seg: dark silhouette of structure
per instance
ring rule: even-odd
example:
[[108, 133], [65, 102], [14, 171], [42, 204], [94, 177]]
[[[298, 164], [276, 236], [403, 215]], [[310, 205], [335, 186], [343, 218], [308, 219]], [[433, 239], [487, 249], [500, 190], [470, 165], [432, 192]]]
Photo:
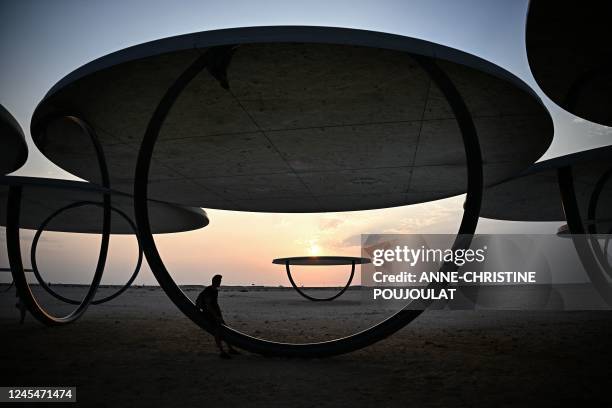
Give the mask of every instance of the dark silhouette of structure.
[[[15, 284], [18, 298], [17, 307], [20, 311], [22, 323], [27, 309], [34, 317], [46, 324], [61, 324], [73, 322], [84, 313], [89, 304], [97, 304], [112, 300], [129, 288], [139, 272], [143, 257], [143, 253], [133, 219], [132, 197], [128, 194], [115, 192], [108, 189], [108, 169], [100, 146], [96, 139], [95, 131], [76, 117], [65, 114], [48, 119], [53, 123], [60, 122], [69, 130], [64, 136], [85, 140], [96, 153], [98, 169], [102, 176], [102, 186], [92, 183], [33, 177], [5, 176], [4, 174], [15, 170], [24, 163], [27, 157], [27, 149], [22, 130], [17, 121], [0, 104], [0, 225], [7, 226], [7, 250], [11, 267], [7, 269], [14, 277], [6, 292]], [[36, 247], [43, 230], [102, 234], [101, 246], [95, 274], [86, 296], [81, 300], [71, 299], [60, 295], [45, 282], [38, 269], [36, 261]], [[138, 260], [134, 271], [125, 285], [114, 293], [101, 299], [94, 299], [105, 265], [110, 233], [135, 234], [138, 241]], [[152, 203], [151, 209], [159, 223], [154, 228], [159, 232], [176, 232], [200, 228], [208, 224], [208, 219], [202, 209], [183, 207], [161, 202]], [[25, 277], [25, 272], [33, 272], [41, 288], [59, 300], [76, 306], [75, 310], [67, 316], [60, 317], [54, 316], [41, 305], [33, 294]], [[19, 228], [37, 229], [31, 249], [32, 270], [24, 270], [18, 242]], [[66, 210], [70, 210], [72, 217], [60, 217], [59, 221], [54, 219]], [[111, 211], [120, 216], [111, 220]], [[14, 239], [9, 238], [10, 230]], [[13, 222], [16, 228], [9, 227]]]
[[[281, 343], [253, 337], [210, 321], [177, 286], [155, 245], [148, 199], [155, 199], [208, 208], [269, 212], [316, 212], [360, 210], [407, 205], [467, 193], [462, 220], [452, 249], [466, 249], [478, 223], [483, 187], [502, 181], [521, 172], [544, 153], [552, 140], [553, 129], [551, 116], [528, 85], [500, 67], [468, 53], [423, 40], [393, 34], [346, 28], [287, 26], [222, 29], [189, 34], [138, 45], [92, 61], [63, 78], [46, 95], [32, 116], [31, 136], [43, 154], [70, 173], [118, 191], [134, 193], [134, 212], [139, 237], [153, 274], [176, 306], [199, 326], [238, 347], [266, 355], [305, 357], [331, 356], [357, 350], [389, 336], [415, 319], [421, 311], [404, 309], [380, 323], [354, 335], [318, 343]], [[18, 222], [7, 227], [7, 237], [17, 258]], [[74, 133], [74, 121], [94, 136], [95, 143]], [[457, 270], [455, 264], [444, 264], [443, 270]], [[90, 163], [107, 163], [102, 171]], [[10, 210], [17, 214], [17, 195]], [[57, 117], [72, 117], [57, 124]]]
[[612, 231], [612, 146], [607, 146], [554, 158], [534, 164], [520, 176], [486, 189], [484, 195], [482, 216], [493, 219], [523, 221], [565, 221], [559, 232], [572, 240], [582, 263], [589, 278], [601, 297], [608, 305], [612, 305], [612, 290], [608, 282], [612, 275], [612, 264], [609, 257], [609, 235]]
[[543, 0], [534, 0], [530, 2], [526, 33], [526, 47], [530, 68], [539, 86], [553, 101], [566, 110], [584, 119], [607, 126], [612, 126], [612, 47], [610, 43], [612, 36], [612, 26], [609, 22], [612, 12], [612, 2], [599, 2], [581, 7], [569, 2], [554, 2]]
[[[273, 260], [273, 264], [280, 264], [285, 266], [288, 278], [293, 288], [303, 297], [312, 301], [331, 301], [341, 296], [350, 286], [354, 276], [356, 264], [363, 264], [372, 262], [369, 258], [338, 256], [303, 256], [301, 257], [278, 258]], [[292, 276], [290, 266], [293, 265], [316, 266], [351, 265], [351, 270], [349, 278], [345, 286], [341, 288], [339, 292], [331, 296], [323, 298], [311, 296], [303, 291], [295, 282]]]
[[21, 167], [25, 162], [28, 155], [28, 151], [23, 132], [15, 118], [0, 104], [0, 175], [4, 175], [14, 171]]

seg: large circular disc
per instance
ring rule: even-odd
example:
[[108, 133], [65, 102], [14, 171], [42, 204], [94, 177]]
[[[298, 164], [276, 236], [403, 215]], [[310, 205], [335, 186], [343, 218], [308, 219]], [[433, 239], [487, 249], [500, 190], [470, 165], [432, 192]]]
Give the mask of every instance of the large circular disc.
[[599, 2], [582, 7], [578, 7], [570, 2], [552, 2], [541, 0], [532, 0], [530, 4], [527, 22], [526, 45], [529, 64], [534, 77], [546, 95], [563, 108], [573, 114], [593, 122], [612, 127], [612, 45], [610, 41], [612, 37], [612, 26], [609, 22], [612, 15], [612, 2]]
[[344, 256], [299, 256], [297, 257], [277, 258], [272, 261], [275, 264], [285, 265], [288, 261], [290, 265], [311, 266], [326, 266], [341, 265], [362, 264], [370, 263], [372, 261], [368, 258]]
[[22, 166], [27, 159], [28, 151], [23, 132], [15, 118], [0, 104], [0, 175], [4, 175], [13, 172]]
[[[600, 177], [612, 167], [612, 147], [603, 147], [560, 157], [537, 163], [520, 176], [494, 186], [485, 189], [481, 214], [485, 218], [519, 221], [564, 221], [565, 219], [558, 178], [558, 168], [572, 167], [574, 188], [581, 216], [585, 221], [589, 218], [587, 213], [593, 190]], [[612, 188], [602, 189], [599, 199], [598, 209], [601, 226], [600, 231], [607, 231], [606, 227], [612, 217], [608, 209], [612, 209]]]
[[47, 95], [34, 112], [31, 131], [36, 144], [45, 155], [61, 167], [82, 178], [95, 181], [99, 175], [89, 164], [95, 154], [84, 136], [60, 124], [49, 124], [49, 118], [64, 114], [76, 115], [93, 127], [105, 152], [113, 189], [131, 192], [137, 153], [149, 119], [162, 96], [181, 72], [204, 53], [212, 53], [213, 67], [198, 74], [177, 100], [164, 124], [154, 151], [148, 197], [187, 205], [232, 210], [276, 212], [313, 212], [373, 209], [424, 202], [466, 192], [466, 166], [463, 144], [457, 121], [444, 96], [416, 60], [423, 57], [437, 64], [453, 81], [468, 108], [478, 132], [484, 160], [485, 184], [490, 185], [519, 173], [543, 154], [552, 140], [552, 120], [538, 98], [522, 81], [500, 68], [474, 56], [425, 41], [395, 35], [351, 29], [315, 27], [257, 27], [195, 33], [143, 44], [101, 58], [64, 77]]
[[[91, 183], [67, 180], [11, 176], [0, 176], [0, 226], [6, 226], [7, 202], [8, 189], [10, 185], [23, 187], [21, 207], [20, 228], [25, 229], [37, 230], [43, 221], [52, 213], [63, 207], [78, 202], [85, 201], [102, 202], [102, 196], [106, 190]], [[150, 201], [150, 209], [154, 233], [170, 233], [194, 230], [206, 226], [209, 222], [205, 212], [201, 209], [180, 206], [157, 201]], [[93, 206], [82, 206], [71, 210], [66, 216], [60, 216], [48, 225], [46, 230], [52, 231], [100, 234], [102, 222], [102, 210]], [[112, 192], [111, 198], [112, 206], [127, 214], [132, 222], [135, 218], [133, 214], [133, 201], [131, 196], [124, 193]], [[112, 217], [111, 228], [111, 234], [133, 234], [134, 232], [126, 222], [119, 217]]]

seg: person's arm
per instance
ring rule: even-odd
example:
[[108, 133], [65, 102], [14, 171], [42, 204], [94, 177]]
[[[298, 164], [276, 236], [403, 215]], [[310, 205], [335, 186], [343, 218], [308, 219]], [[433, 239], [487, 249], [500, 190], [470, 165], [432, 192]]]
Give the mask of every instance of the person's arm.
[[195, 304], [198, 310], [203, 311], [204, 307], [203, 302], [203, 296], [201, 295], [199, 295], [196, 300]]
[[224, 323], [220, 310], [219, 306], [209, 298], [208, 297], [205, 299], [206, 309], [218, 322], [223, 323]]

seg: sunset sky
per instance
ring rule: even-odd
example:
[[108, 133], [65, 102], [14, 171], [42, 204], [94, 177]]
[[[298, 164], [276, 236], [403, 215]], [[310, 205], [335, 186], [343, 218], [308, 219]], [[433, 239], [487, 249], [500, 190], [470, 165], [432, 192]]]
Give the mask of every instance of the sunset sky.
[[[30, 150], [28, 163], [15, 174], [45, 177], [72, 178], [38, 153], [29, 136], [29, 121], [37, 104], [53, 84], [70, 72], [93, 59], [128, 46], [164, 37], [222, 27], [282, 24], [348, 26], [398, 33], [434, 41], [478, 55], [509, 70], [535, 89], [550, 110], [555, 122], [555, 140], [545, 158], [607, 144], [612, 136], [612, 129], [585, 122], [553, 105], [539, 90], [530, 73], [524, 49], [524, 24], [528, 1], [474, 1], [462, 10], [458, 2], [377, 1], [381, 15], [368, 13], [368, 2], [339, 1], [332, 5], [327, 1], [297, 2], [271, 1], [262, 6], [250, 1], [186, 2], [189, 7], [177, 7], [176, 2], [152, 2], [146, 7], [136, 3], [71, 1], [54, 2], [0, 2], [0, 61], [0, 101], [19, 121], [27, 136]], [[463, 200], [462, 196], [425, 204], [371, 211], [315, 214], [263, 214], [207, 210], [211, 223], [207, 228], [193, 232], [158, 236], [156, 240], [168, 268], [180, 284], [206, 284], [214, 273], [224, 274], [226, 284], [288, 285], [284, 268], [271, 264], [272, 258], [303, 255], [360, 255], [360, 233], [455, 233], [461, 216]], [[40, 266], [47, 280], [54, 282], [86, 283], [93, 273], [99, 237], [77, 234], [45, 233], [40, 248]], [[131, 272], [137, 256], [134, 237], [113, 237], [107, 270], [103, 283], [123, 283]], [[513, 233], [554, 233], [560, 223], [518, 223], [481, 220], [479, 232]], [[301, 283], [321, 285], [343, 283], [348, 271], [335, 268], [323, 271], [307, 270], [297, 271]], [[155, 280], [146, 266], [136, 284], [155, 284]], [[28, 248], [33, 233], [23, 231], [23, 250]], [[3, 250], [0, 254], [0, 267], [9, 266]], [[9, 281], [9, 274], [2, 274], [0, 282]], [[0, 239], [4, 241], [3, 228]]]

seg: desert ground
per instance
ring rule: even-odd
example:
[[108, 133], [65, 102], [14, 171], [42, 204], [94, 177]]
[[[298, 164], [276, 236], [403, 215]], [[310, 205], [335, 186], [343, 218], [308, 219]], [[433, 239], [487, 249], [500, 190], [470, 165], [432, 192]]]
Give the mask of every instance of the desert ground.
[[[82, 319], [71, 326], [47, 328], [28, 316], [24, 325], [19, 325], [14, 289], [0, 295], [0, 326], [2, 342], [0, 349], [1, 385], [76, 386], [78, 406], [107, 407], [140, 407], [165, 406], [188, 407], [431, 407], [590, 406], [609, 406], [612, 356], [612, 311], [479, 311], [441, 310], [426, 311], [415, 321], [390, 338], [357, 352], [327, 359], [302, 359], [270, 358], [244, 352], [230, 360], [220, 360], [212, 338], [183, 316], [158, 287], [136, 287], [109, 303], [90, 307]], [[274, 340], [299, 342], [323, 340], [356, 332], [388, 316], [392, 310], [364, 303], [356, 291], [350, 291], [334, 302], [309, 302], [288, 288], [223, 288], [219, 300], [230, 325], [252, 335]], [[40, 301], [56, 313], [66, 313], [70, 309], [39, 293]], [[83, 288], [58, 287], [63, 294], [78, 297]], [[201, 288], [183, 288], [193, 299]], [[101, 295], [107, 294], [114, 288], [101, 288]]]

